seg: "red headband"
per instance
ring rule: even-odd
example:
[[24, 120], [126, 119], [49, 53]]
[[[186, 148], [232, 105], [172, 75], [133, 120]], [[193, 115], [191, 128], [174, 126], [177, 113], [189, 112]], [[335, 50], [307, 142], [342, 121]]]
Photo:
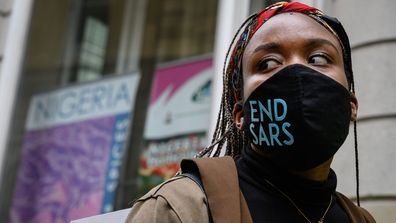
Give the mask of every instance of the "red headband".
[[264, 23], [267, 20], [273, 16], [280, 13], [285, 12], [294, 12], [318, 14], [322, 14], [323, 13], [319, 10], [313, 7], [297, 2], [278, 2], [266, 8], [262, 11], [258, 13], [257, 26], [253, 29], [253, 33], [250, 35], [253, 35]]

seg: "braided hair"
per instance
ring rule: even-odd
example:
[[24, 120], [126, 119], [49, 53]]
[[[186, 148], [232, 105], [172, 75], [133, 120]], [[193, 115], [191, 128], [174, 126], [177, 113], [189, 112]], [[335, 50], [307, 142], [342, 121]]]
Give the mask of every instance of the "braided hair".
[[[242, 106], [241, 101], [238, 100], [243, 88], [241, 73], [234, 69], [234, 63], [239, 60], [237, 50], [241, 56], [248, 41], [248, 35], [257, 19], [257, 14], [254, 14], [249, 16], [238, 29], [232, 40], [230, 45], [229, 45], [223, 66], [223, 89], [220, 107], [216, 124], [215, 130], [212, 137], [211, 144], [203, 150], [196, 156], [201, 157], [208, 156], [215, 157], [220, 156], [221, 151], [223, 150], [224, 155], [235, 156], [239, 154], [241, 149], [245, 147], [248, 143], [248, 140], [243, 131], [237, 128], [233, 119], [233, 109], [236, 104]], [[230, 62], [227, 67], [227, 60], [234, 42], [238, 35], [245, 25], [247, 26], [241, 35], [236, 47], [235, 48], [231, 57]], [[227, 145], [225, 151], [223, 149], [223, 145]]]

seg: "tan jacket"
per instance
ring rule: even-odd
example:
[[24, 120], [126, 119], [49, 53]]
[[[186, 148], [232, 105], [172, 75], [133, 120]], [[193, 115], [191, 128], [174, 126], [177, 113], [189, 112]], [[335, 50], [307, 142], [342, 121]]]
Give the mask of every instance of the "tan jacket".
[[[232, 158], [228, 157], [220, 158], [205, 158], [182, 161], [182, 170], [184, 165], [186, 169], [196, 168], [201, 176], [202, 182], [205, 188], [205, 192], [190, 178], [183, 176], [177, 176], [159, 185], [153, 189], [144, 196], [136, 201], [130, 213], [127, 218], [126, 223], [194, 223], [209, 222], [208, 207], [209, 206], [214, 223], [253, 223], [245, 200], [239, 189], [237, 174], [235, 164]], [[375, 223], [373, 217], [364, 209], [356, 206], [347, 198], [343, 194], [336, 193], [337, 201], [345, 211], [349, 217], [352, 223]]]
[[186, 223], [208, 222], [209, 216], [208, 217], [207, 200], [205, 195], [197, 184], [189, 178], [184, 176], [178, 176], [156, 187], [135, 202], [130, 213], [127, 218], [126, 223]]

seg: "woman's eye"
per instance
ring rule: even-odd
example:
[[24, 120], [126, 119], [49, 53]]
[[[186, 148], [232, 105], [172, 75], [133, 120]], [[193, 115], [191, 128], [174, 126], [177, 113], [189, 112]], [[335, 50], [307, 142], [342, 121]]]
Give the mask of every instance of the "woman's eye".
[[325, 65], [330, 63], [329, 59], [325, 56], [323, 55], [314, 55], [310, 57], [309, 56], [308, 62], [309, 64], [318, 65]]
[[280, 63], [277, 61], [273, 59], [268, 59], [261, 61], [258, 66], [259, 70], [264, 71], [273, 69], [277, 67]]

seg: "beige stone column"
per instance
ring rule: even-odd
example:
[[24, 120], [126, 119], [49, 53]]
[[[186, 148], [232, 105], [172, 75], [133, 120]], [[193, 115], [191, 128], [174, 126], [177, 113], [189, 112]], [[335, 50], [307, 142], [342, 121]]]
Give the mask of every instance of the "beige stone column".
[[[394, 222], [396, 218], [396, 86], [396, 28], [396, 1], [390, 0], [379, 0], [375, 1], [363, 0], [333, 0], [331, 4], [326, 4], [324, 10], [338, 18], [343, 24], [349, 35], [352, 49], [353, 65], [357, 95], [359, 102], [358, 125], [358, 132], [360, 171], [360, 194], [363, 206], [370, 210], [379, 222]], [[351, 127], [349, 138], [334, 159], [333, 167], [338, 175], [338, 190], [351, 197], [355, 197], [355, 166], [353, 132]]]

